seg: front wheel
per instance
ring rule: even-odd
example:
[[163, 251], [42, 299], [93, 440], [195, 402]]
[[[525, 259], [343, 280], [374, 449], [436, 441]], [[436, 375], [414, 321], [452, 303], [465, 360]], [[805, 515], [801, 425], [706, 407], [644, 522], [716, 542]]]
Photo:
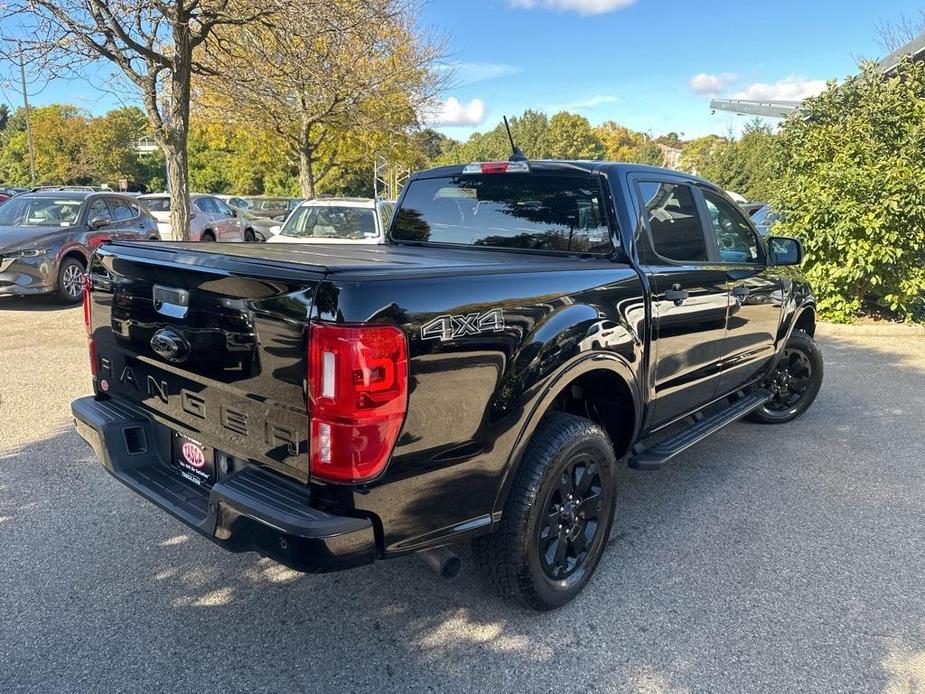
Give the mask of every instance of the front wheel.
[[601, 428], [589, 420], [560, 412], [551, 412], [542, 420], [529, 444], [505, 506], [498, 528], [487, 536], [474, 541], [475, 554], [483, 574], [497, 592], [535, 610], [548, 610], [561, 606], [576, 597], [593, 575], [608, 541], [615, 508], [615, 457], [610, 439]]
[[85, 271], [84, 265], [78, 260], [72, 257], [67, 257], [61, 262], [58, 273], [57, 294], [60, 300], [66, 303], [76, 303], [82, 300], [83, 294], [83, 279]]
[[244, 233], [244, 242], [251, 244], [256, 242], [255, 233], [250, 229], [246, 229]]
[[792, 334], [784, 348], [780, 361], [762, 385], [772, 393], [772, 399], [748, 415], [748, 419], [757, 423], [768, 424], [786, 423], [795, 419], [801, 415], [810, 407], [820, 390], [823, 378], [823, 360], [821, 352], [815, 340], [804, 331], [797, 331]]

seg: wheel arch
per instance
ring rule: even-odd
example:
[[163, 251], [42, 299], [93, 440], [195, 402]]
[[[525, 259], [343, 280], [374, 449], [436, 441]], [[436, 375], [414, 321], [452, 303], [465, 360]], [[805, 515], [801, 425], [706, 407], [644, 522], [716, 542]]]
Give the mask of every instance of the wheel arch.
[[817, 316], [815, 306], [811, 303], [807, 303], [801, 308], [793, 322], [790, 333], [801, 330], [814, 337], [816, 328]]
[[90, 254], [81, 247], [77, 245], [72, 245], [62, 249], [59, 254], [56, 266], [56, 272], [64, 261], [69, 258], [74, 258], [81, 262], [85, 269], [89, 266]]
[[[581, 357], [560, 370], [549, 379], [540, 396], [536, 398], [519, 432], [506, 463], [492, 511], [493, 520], [497, 520], [518, 472], [528, 444], [541, 420], [549, 411], [558, 410], [588, 418], [602, 426], [613, 442], [615, 455], [619, 459], [626, 455], [638, 434], [642, 418], [642, 407], [634, 372], [626, 362], [614, 355], [597, 353]], [[611, 387], [617, 398], [604, 397], [611, 393]], [[576, 411], [576, 406], [585, 406], [585, 411]]]

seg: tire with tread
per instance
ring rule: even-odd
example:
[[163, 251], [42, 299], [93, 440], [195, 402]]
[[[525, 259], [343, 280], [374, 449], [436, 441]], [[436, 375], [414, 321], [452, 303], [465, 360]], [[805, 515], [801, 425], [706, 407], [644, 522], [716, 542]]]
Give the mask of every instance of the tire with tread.
[[[582, 590], [592, 576], [607, 544], [614, 516], [615, 477], [616, 461], [611, 441], [605, 431], [591, 420], [553, 410], [544, 417], [531, 438], [505, 504], [501, 521], [492, 533], [474, 540], [473, 549], [480, 570], [489, 585], [499, 594], [535, 610], [550, 610], [569, 602]], [[585, 558], [576, 572], [561, 580], [552, 579], [542, 567], [539, 532], [548, 512], [547, 504], [561, 477], [575, 458], [591, 458], [599, 468], [601, 487], [597, 527]]]
[[210, 231], [206, 231], [201, 234], [200, 241], [203, 242], [215, 242], [216, 240], [212, 232]]
[[789, 407], [775, 410], [770, 403], [758, 408], [747, 415], [747, 419], [753, 422], [763, 424], [778, 424], [790, 422], [802, 415], [812, 404], [818, 394], [823, 380], [824, 368], [822, 354], [814, 338], [804, 331], [796, 329], [791, 335], [784, 349], [796, 351], [804, 355], [811, 369], [807, 382], [807, 388], [797, 401]]
[[[56, 288], [56, 295], [59, 300], [65, 303], [76, 303], [82, 301], [83, 297], [83, 276], [85, 272], [85, 264], [73, 256], [68, 256], [62, 260], [59, 267]], [[75, 277], [79, 277], [79, 291], [76, 291], [74, 283]]]

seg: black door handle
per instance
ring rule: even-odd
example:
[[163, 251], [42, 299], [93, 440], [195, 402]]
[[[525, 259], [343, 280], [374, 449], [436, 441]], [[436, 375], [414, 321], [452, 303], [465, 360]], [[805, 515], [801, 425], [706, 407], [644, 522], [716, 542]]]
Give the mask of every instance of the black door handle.
[[689, 296], [689, 291], [682, 289], [681, 284], [674, 284], [671, 290], [666, 290], [664, 296], [666, 301], [672, 301], [676, 306], [680, 306]]

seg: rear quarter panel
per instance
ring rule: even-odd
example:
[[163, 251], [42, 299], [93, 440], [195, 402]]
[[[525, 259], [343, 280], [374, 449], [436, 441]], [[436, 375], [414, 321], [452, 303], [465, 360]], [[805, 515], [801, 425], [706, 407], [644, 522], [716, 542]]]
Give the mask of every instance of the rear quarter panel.
[[[544, 271], [513, 270], [505, 273], [340, 282], [335, 276], [319, 288], [315, 304], [321, 320], [391, 322], [403, 326], [409, 338], [411, 379], [408, 413], [392, 459], [383, 476], [353, 497], [357, 509], [375, 514], [382, 521], [386, 551], [418, 549], [450, 535], [479, 529], [489, 524], [497, 494], [514, 460], [518, 441], [538, 419], [537, 406], [546, 400], [553, 383], [567, 384], [560, 376], [594, 354], [604, 369], [619, 370], [626, 378], [635, 379], [641, 358], [644, 311], [640, 281], [632, 268], [606, 260], [571, 260]], [[504, 320], [501, 329], [490, 319], [478, 334], [424, 336], [422, 329], [448, 317], [481, 316], [499, 309]], [[596, 336], [603, 321], [609, 321], [604, 344]], [[529, 267], [529, 255], [521, 261]]]

